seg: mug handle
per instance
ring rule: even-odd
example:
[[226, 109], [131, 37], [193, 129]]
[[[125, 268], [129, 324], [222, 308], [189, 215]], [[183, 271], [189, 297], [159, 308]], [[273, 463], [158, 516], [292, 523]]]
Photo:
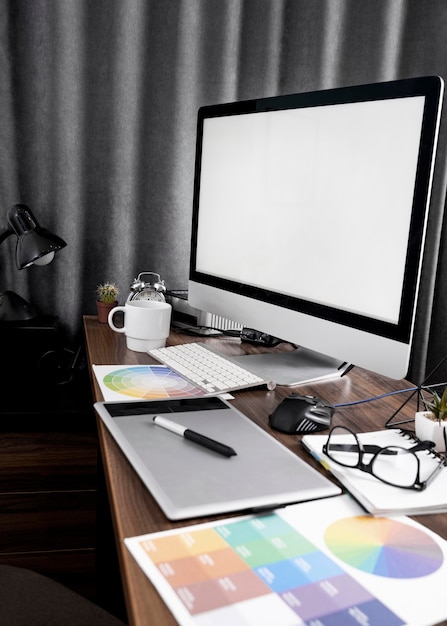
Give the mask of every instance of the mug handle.
[[125, 312], [125, 306], [117, 306], [110, 310], [110, 311], [108, 315], [108, 323], [112, 330], [113, 330], [120, 333], [125, 333], [125, 326], [119, 327], [115, 326], [113, 319], [114, 316], [116, 312], [123, 311], [124, 314]]

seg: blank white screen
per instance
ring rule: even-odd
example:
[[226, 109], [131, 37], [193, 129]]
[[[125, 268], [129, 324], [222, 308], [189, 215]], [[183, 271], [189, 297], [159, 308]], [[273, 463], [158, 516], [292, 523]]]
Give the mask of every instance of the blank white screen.
[[424, 102], [423, 96], [387, 100], [226, 116], [204, 120], [196, 267], [198, 271], [394, 323], [398, 322]]

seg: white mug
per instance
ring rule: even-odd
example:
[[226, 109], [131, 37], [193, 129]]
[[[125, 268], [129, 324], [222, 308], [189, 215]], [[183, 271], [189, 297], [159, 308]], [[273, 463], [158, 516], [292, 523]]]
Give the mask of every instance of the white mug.
[[[108, 325], [116, 332], [126, 334], [126, 340], [127, 348], [134, 351], [143, 352], [156, 348], [164, 347], [170, 331], [171, 316], [172, 308], [169, 303], [149, 300], [128, 301], [124, 306], [116, 306], [109, 312], [108, 319]], [[124, 317], [123, 326], [115, 326], [113, 316], [120, 311], [124, 312]]]

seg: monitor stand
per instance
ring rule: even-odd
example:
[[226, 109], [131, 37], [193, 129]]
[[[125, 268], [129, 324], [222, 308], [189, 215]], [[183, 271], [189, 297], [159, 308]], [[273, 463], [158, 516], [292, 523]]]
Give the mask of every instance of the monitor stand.
[[243, 367], [253, 372], [265, 380], [273, 380], [277, 385], [292, 386], [330, 379], [339, 378], [348, 372], [353, 366], [339, 360], [305, 348], [299, 347], [292, 351], [236, 356], [232, 356], [231, 360]]

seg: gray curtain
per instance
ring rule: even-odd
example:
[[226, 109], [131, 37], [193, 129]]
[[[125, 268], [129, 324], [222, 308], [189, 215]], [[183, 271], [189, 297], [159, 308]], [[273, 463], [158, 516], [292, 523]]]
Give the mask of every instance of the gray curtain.
[[[0, 0], [0, 194], [3, 217], [11, 205], [20, 201], [32, 208], [41, 224], [63, 237], [68, 243], [51, 265], [18, 271], [13, 263], [14, 243], [10, 237], [0, 250], [0, 289], [12, 289], [31, 301], [41, 314], [59, 316], [68, 343], [80, 340], [83, 314], [95, 314], [95, 285], [106, 280], [117, 281], [124, 299], [133, 278], [141, 271], [158, 271], [170, 289], [187, 287], [197, 108], [204, 104], [432, 74], [447, 77], [447, 3], [443, 0], [153, 0]], [[416, 383], [447, 351], [444, 312], [447, 279], [445, 246], [441, 245], [439, 272], [436, 268], [446, 186], [446, 122], [441, 127], [440, 147], [433, 192], [433, 214], [429, 227], [430, 249], [423, 268], [423, 288], [410, 378]], [[447, 377], [447, 366], [438, 374]]]

